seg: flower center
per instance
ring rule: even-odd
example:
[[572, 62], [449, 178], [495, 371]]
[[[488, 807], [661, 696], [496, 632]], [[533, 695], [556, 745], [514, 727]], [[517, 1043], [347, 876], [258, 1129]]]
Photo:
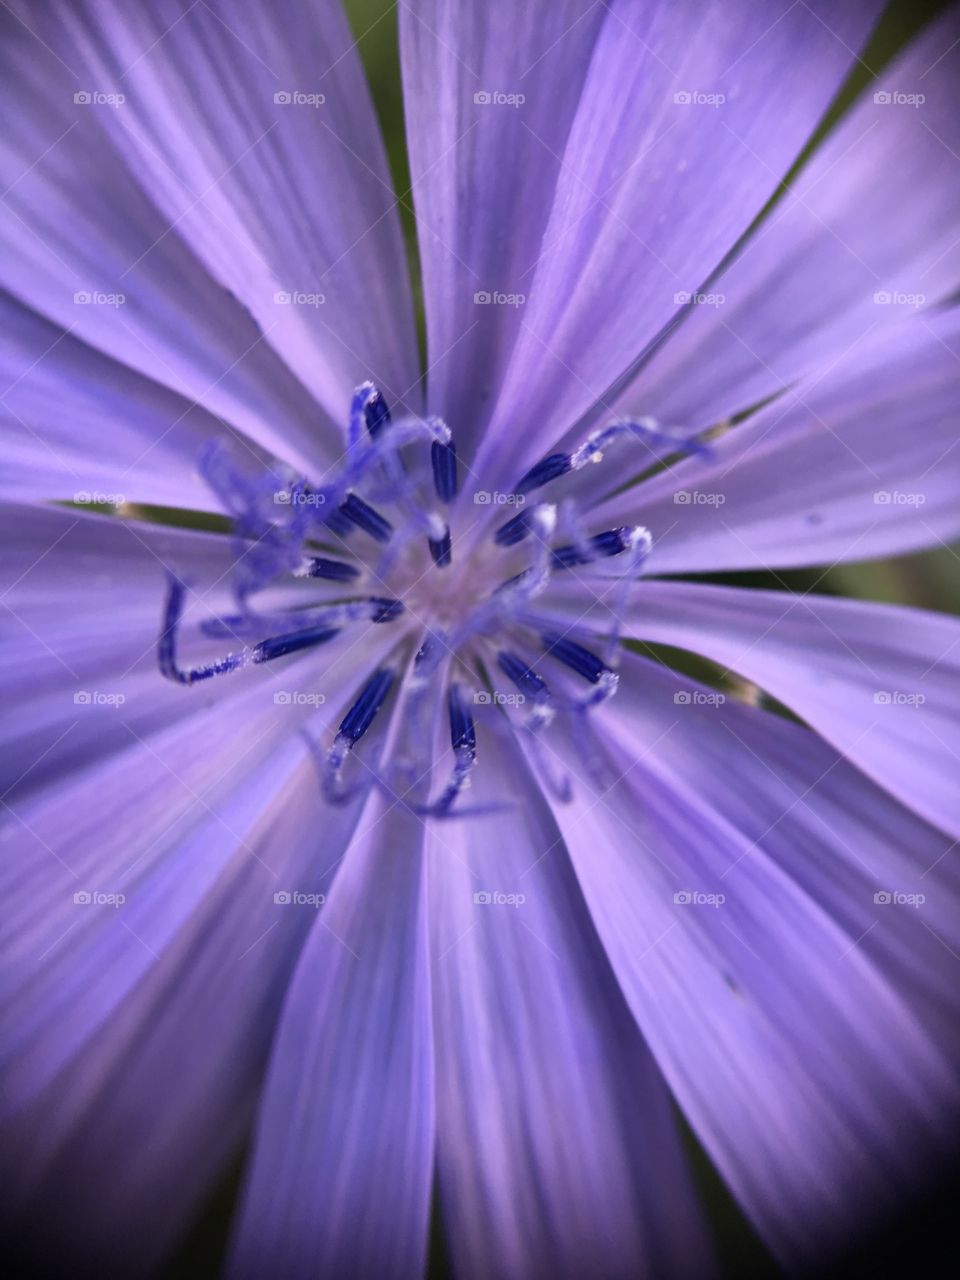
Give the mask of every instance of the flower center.
[[[343, 459], [320, 484], [292, 474], [280, 464], [250, 473], [219, 446], [200, 459], [203, 473], [233, 517], [238, 556], [231, 584], [237, 612], [200, 625], [204, 634], [237, 640], [239, 646], [215, 660], [184, 667], [178, 659], [178, 636], [187, 587], [171, 577], [158, 650], [160, 671], [185, 686], [249, 666], [269, 662], [331, 642], [348, 628], [389, 625], [396, 642], [381, 665], [367, 673], [325, 756], [323, 783], [329, 801], [341, 804], [372, 784], [415, 795], [418, 810], [444, 817], [467, 786], [477, 754], [476, 719], [522, 734], [554, 793], [566, 797], [570, 786], [546, 769], [538, 738], [558, 713], [579, 718], [588, 734], [587, 713], [616, 692], [620, 627], [627, 593], [651, 549], [650, 534], [641, 527], [586, 531], [573, 493], [543, 502], [542, 491], [556, 488], [621, 439], [640, 440], [659, 455], [687, 445], [649, 420], [616, 422], [592, 434], [572, 453], [551, 453], [519, 477], [505, 507], [458, 502], [459, 468], [455, 444], [446, 423], [436, 417], [393, 419], [380, 391], [366, 382], [352, 396]], [[598, 574], [610, 623], [606, 635], [587, 634], [550, 600], [550, 587], [569, 575]], [[360, 783], [345, 782], [347, 758], [389, 700], [400, 706], [388, 761], [367, 765]], [[453, 762], [448, 781], [435, 799], [420, 794], [431, 771], [432, 724], [439, 708], [447, 713]], [[457, 561], [458, 532], [475, 532], [479, 519], [487, 536], [462, 539], [467, 552]], [[317, 593], [306, 605], [292, 594], [306, 579]]]

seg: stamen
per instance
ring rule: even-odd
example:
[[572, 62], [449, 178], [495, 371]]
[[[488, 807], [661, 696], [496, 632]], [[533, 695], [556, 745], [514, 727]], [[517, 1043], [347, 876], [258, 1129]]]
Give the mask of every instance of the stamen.
[[259, 663], [270, 661], [279, 657], [327, 642], [339, 633], [339, 628], [314, 627], [263, 640], [256, 645], [252, 652], [252, 662]]
[[338, 512], [349, 521], [366, 532], [377, 541], [388, 542], [393, 532], [393, 525], [352, 491], [339, 506]]
[[614, 674], [609, 666], [587, 648], [559, 633], [543, 633], [541, 638], [548, 655], [562, 662], [593, 684], [597, 684], [606, 673]]
[[552, 553], [554, 568], [565, 569], [578, 565], [587, 564], [600, 557], [612, 557], [620, 554], [631, 546], [631, 530], [627, 527], [622, 527], [591, 536], [584, 547], [569, 545], [554, 549]]
[[322, 557], [311, 557], [304, 566], [300, 576], [343, 582], [355, 579], [361, 574], [359, 568], [350, 563]]
[[541, 697], [549, 692], [543, 679], [518, 656], [508, 651], [500, 650], [497, 655], [498, 664], [503, 672], [516, 686], [522, 693], [535, 697]]
[[527, 537], [530, 531], [530, 526], [527, 513], [520, 511], [497, 529], [494, 535], [494, 541], [501, 546], [509, 546], [514, 545]]
[[333, 744], [329, 750], [325, 764], [323, 783], [325, 796], [331, 803], [342, 804], [354, 797], [359, 788], [345, 789], [343, 785], [342, 774], [347, 755], [368, 730], [388, 695], [395, 679], [395, 670], [385, 667], [374, 672], [341, 722]]
[[518, 494], [526, 494], [568, 473], [573, 465], [571, 456], [564, 453], [556, 453], [547, 456], [528, 470], [520, 479], [514, 487], [514, 492]]
[[326, 626], [316, 626], [263, 640], [253, 647], [244, 646], [239, 652], [229, 654], [212, 662], [188, 668], [180, 668], [176, 655], [176, 635], [182, 615], [185, 592], [184, 584], [171, 575], [169, 579], [168, 594], [161, 633], [158, 642], [158, 664], [162, 674], [173, 681], [188, 686], [217, 675], [234, 671], [251, 664], [260, 664], [293, 652], [325, 643], [338, 634], [340, 629]]
[[450, 532], [448, 528], [441, 539], [428, 539], [428, 545], [435, 564], [439, 567], [447, 567], [452, 561], [452, 545]]
[[653, 417], [646, 417], [636, 420], [619, 420], [591, 434], [574, 453], [571, 460], [572, 469], [578, 470], [589, 463], [601, 461], [605, 450], [620, 439], [629, 438], [657, 447], [666, 447], [673, 451], [680, 451], [692, 454], [710, 455], [709, 446], [694, 436], [684, 435], [677, 430], [660, 426]]
[[445, 443], [435, 440], [431, 445], [431, 458], [435, 491], [442, 502], [449, 503], [455, 498], [458, 488], [458, 469], [456, 447], [452, 439]]
[[391, 415], [385, 399], [379, 389], [374, 387], [371, 395], [367, 400], [364, 407], [364, 416], [367, 430], [372, 439], [376, 439], [390, 423]]
[[463, 687], [456, 682], [449, 687], [447, 697], [451, 744], [454, 755], [454, 767], [447, 783], [437, 800], [416, 810], [425, 815], [444, 816], [448, 813], [458, 796], [469, 784], [470, 775], [476, 761], [476, 733], [472, 715], [468, 709], [464, 696]]

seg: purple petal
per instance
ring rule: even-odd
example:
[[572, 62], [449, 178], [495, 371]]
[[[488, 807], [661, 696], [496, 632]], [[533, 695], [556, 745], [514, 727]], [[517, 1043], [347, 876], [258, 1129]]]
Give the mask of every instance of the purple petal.
[[[833, 918], [838, 892], [823, 883], [850, 866], [851, 854], [825, 824], [806, 758], [800, 766], [760, 758], [750, 740], [710, 725], [717, 708], [676, 703], [674, 695], [697, 687], [646, 663], [630, 660], [629, 703], [606, 716], [604, 737], [611, 784], [598, 794], [590, 780], [578, 775], [574, 801], [555, 810], [594, 920], [628, 1001], [683, 1109], [736, 1195], [773, 1249], [793, 1265], [840, 1242], [872, 1216], [895, 1207], [930, 1155], [945, 1142], [947, 1108], [957, 1106], [955, 1078], [911, 1008], [909, 981], [899, 990], [869, 950], [848, 930], [853, 917]], [[891, 804], [866, 782], [841, 831], [856, 840], [852, 853], [902, 863], [910, 857], [883, 843]], [[581, 776], [579, 747], [569, 738], [561, 750], [570, 768]], [[791, 873], [802, 855], [825, 871], [794, 880]], [[936, 834], [914, 820], [911, 827], [925, 839], [924, 856], [935, 856]], [[834, 759], [848, 790], [857, 789], [857, 774]], [[759, 818], [784, 825], [768, 842]], [[782, 866], [782, 850], [794, 839], [801, 848]], [[899, 814], [891, 831], [910, 831], [910, 817]], [[710, 752], [701, 756], [701, 740], [711, 735]], [[800, 731], [788, 729], [788, 746]], [[866, 815], [859, 830], [853, 814]]]
[[[5, 295], [0, 297], [0, 319], [7, 337], [0, 358], [0, 383], [3, 387], [2, 414], [7, 463], [0, 481], [3, 493], [22, 499], [86, 500], [83, 495], [107, 495], [125, 501], [206, 510], [218, 509], [220, 502], [201, 477], [197, 466], [201, 450], [212, 441], [222, 440], [253, 463], [264, 455], [258, 447], [193, 401], [98, 352]], [[256, 438], [272, 452], [305, 464], [306, 457], [292, 439], [285, 448], [283, 431], [257, 430]]]
[[[571, 125], [605, 9], [586, 0], [530, 0], [520, 7], [467, 0], [455, 7], [438, 0], [420, 0], [400, 6], [405, 102], [412, 181], [423, 270], [428, 342], [430, 405], [454, 427], [462, 455], [475, 449], [521, 327], [524, 307], [496, 302], [495, 295], [527, 294]], [[519, 105], [503, 101], [509, 94]]]
[[956, 93], [960, 66], [960, 24], [952, 8], [869, 86], [860, 103], [814, 154], [767, 223], [753, 236], [737, 259], [709, 288], [725, 300], [716, 307], [699, 305], [665, 345], [624, 398], [623, 406], [692, 428], [703, 427], [749, 407], [808, 372], [826, 367], [877, 329], [894, 328], [924, 302], [931, 304], [955, 292], [960, 272], [956, 211], [960, 200], [960, 115]]
[[[299, 950], [316, 912], [312, 906], [274, 901], [277, 892], [323, 893], [356, 821], [356, 810], [331, 815], [320, 801], [314, 764], [296, 735], [287, 735], [251, 770], [243, 760], [231, 774], [223, 801], [208, 791], [169, 829], [164, 812], [152, 824], [145, 804], [142, 829], [130, 840], [121, 813], [94, 799], [96, 782], [29, 817], [33, 835], [20, 834], [39, 870], [47, 872], [55, 860], [39, 843], [59, 817], [62, 828], [75, 829], [83, 805], [96, 811], [98, 836], [109, 843], [117, 826], [133, 871], [103, 883], [113, 893], [121, 883], [128, 899], [119, 907], [69, 903], [73, 920], [59, 945], [35, 925], [28, 980], [30, 1034], [4, 1075], [21, 1107], [5, 1126], [5, 1157], [16, 1166], [20, 1235], [43, 1240], [46, 1259], [59, 1250], [103, 1275], [148, 1272], [177, 1239], [242, 1143], [250, 1123], [278, 1009]], [[62, 1070], [33, 1079], [38, 1053], [58, 1058], [81, 1019], [96, 1033], [70, 1043]], [[150, 785], [177, 804], [176, 781], [155, 763]], [[142, 758], [120, 769], [128, 782], [151, 765]], [[82, 851], [61, 841], [60, 853], [72, 862]], [[21, 1027], [8, 1020], [7, 1037], [15, 1039]], [[243, 732], [257, 733], [255, 719], [246, 717]], [[211, 745], [193, 723], [186, 732]], [[187, 767], [184, 779], [193, 784], [197, 773]]]
[[555, 823], [516, 746], [487, 739], [470, 800], [479, 804], [507, 803], [502, 813], [433, 824], [428, 835], [433, 987], [437, 1070], [438, 1174], [445, 1226], [457, 1273], [467, 1276], [706, 1276], [713, 1270], [705, 1247], [703, 1223], [687, 1178], [677, 1130], [663, 1082], [625, 1008], [594, 934]]
[[[761, 5], [726, 0], [701, 6], [608, 5], [565, 150], [551, 213], [542, 241], [532, 248], [529, 303], [480, 458], [495, 480], [511, 481], [550, 447], [569, 424], [598, 402], [684, 304], [681, 296], [698, 290], [775, 190], [831, 100], [870, 29], [878, 5], [793, 4], [786, 0]], [[530, 147], [542, 145], [525, 130], [520, 117], [515, 129]], [[530, 425], [518, 443], [516, 422]], [[538, 89], [555, 100], [556, 84]]]
[[[163, 0], [151, 6], [72, 4], [24, 14], [37, 39], [8, 14], [9, 82], [19, 121], [5, 168], [10, 184], [5, 279], [15, 293], [95, 346], [199, 400], [257, 438], [254, 421], [285, 425], [304, 442], [315, 434], [314, 458], [323, 458], [325, 432], [302, 387], [339, 424], [354, 386], [369, 375], [383, 384], [390, 400], [401, 403], [417, 376], [413, 327], [401, 238], [375, 118], [351, 34], [338, 5], [328, 4], [320, 15], [304, 0], [286, 5], [282, 23], [268, 2], [191, 4], [185, 0]], [[74, 305], [75, 291], [127, 295], [124, 306]], [[74, 101], [74, 94], [124, 94], [120, 104]], [[303, 385], [283, 374], [276, 350]]]
[[276, 1276], [285, 1280], [318, 1275], [404, 1278], [421, 1273], [425, 1259], [433, 1157], [433, 1075], [421, 822], [376, 800], [366, 814], [306, 946], [287, 997], [261, 1110], [250, 1175], [235, 1241], [231, 1275], [242, 1277]]
[[641, 520], [654, 534], [649, 572], [669, 574], [821, 564], [885, 556], [949, 541], [960, 535], [960, 450], [956, 446], [960, 314], [950, 313], [911, 324], [839, 361], [820, 379], [808, 380], [714, 444], [712, 459], [692, 458], [597, 507], [590, 517], [604, 527]]
[[659, 641], [699, 652], [754, 682], [785, 703], [873, 779], [924, 818], [954, 834], [960, 834], [960, 795], [955, 784], [960, 747], [960, 620], [926, 611], [842, 599], [680, 583], [644, 582], [634, 591], [629, 632], [640, 639]]

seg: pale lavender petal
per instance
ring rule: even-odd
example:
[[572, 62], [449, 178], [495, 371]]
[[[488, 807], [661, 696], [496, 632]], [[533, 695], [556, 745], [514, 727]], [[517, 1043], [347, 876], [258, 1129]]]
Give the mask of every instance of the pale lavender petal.
[[[353, 40], [338, 5], [326, 5], [321, 17], [306, 2], [287, 5], [282, 25], [270, 4], [190, 4], [185, 0], [166, 0], [153, 6], [89, 5], [28, 6], [24, 26], [7, 13], [9, 81], [19, 120], [2, 162], [12, 188], [7, 197], [5, 279], [10, 289], [52, 319], [114, 356], [201, 402], [256, 437], [279, 426], [319, 462], [337, 442], [329, 421], [340, 422], [352, 388], [367, 375], [380, 380], [397, 402], [417, 378], [412, 320], [399, 227], [378, 131]], [[75, 305], [74, 294], [83, 292], [127, 296], [125, 305]], [[74, 101], [74, 94], [124, 94], [120, 104]], [[325, 99], [315, 107], [293, 98], [299, 93]], [[297, 377], [284, 372], [277, 350]]]
[[[494, 480], [513, 480], [586, 411], [597, 404], [717, 266], [774, 191], [826, 109], [866, 37], [878, 5], [724, 2], [698, 6], [617, 3], [607, 7], [566, 147], [551, 214], [542, 242], [531, 248], [529, 302], [480, 457]], [[562, 87], [553, 82], [537, 89], [555, 99]], [[526, 426], [521, 441], [515, 432], [518, 421]]]
[[[577, 782], [573, 803], [555, 809], [594, 920], [634, 1014], [683, 1109], [726, 1180], [771, 1247], [792, 1265], [836, 1245], [878, 1214], [896, 1208], [933, 1151], [942, 1151], [950, 1108], [957, 1105], [955, 1078], [906, 997], [849, 931], [850, 918], [834, 919], [835, 893], [822, 902], [812, 870], [798, 883], [777, 856], [791, 833], [808, 845], [820, 824], [793, 820], [790, 805], [801, 801], [796, 776], [764, 768], [729, 735], [723, 749], [750, 778], [751, 793], [765, 793], [760, 808], [787, 824], [782, 838], [758, 846], [756, 819], [744, 820], [748, 797], [724, 800], [722, 787], [698, 752], [702, 719], [716, 709], [704, 706], [686, 731], [678, 726], [692, 704], [676, 704], [674, 695], [693, 686], [646, 663], [629, 661], [632, 697], [625, 714], [607, 713], [602, 741], [610, 779], [600, 792], [583, 772], [581, 747], [568, 737], [561, 751]], [[819, 865], [850, 858], [822, 826]]]
[[587, 915], [561, 836], [516, 745], [485, 736], [470, 803], [507, 805], [500, 813], [434, 824], [428, 834], [432, 980], [437, 1058], [437, 1167], [444, 1228], [457, 1273], [466, 1277], [708, 1275], [712, 1270], [699, 1209], [688, 1181], [679, 1135], [662, 1079], [627, 1012]]
[[633, 592], [628, 632], [639, 639], [659, 641], [696, 651], [753, 681], [791, 708], [878, 783], [927, 820], [956, 835], [960, 834], [960, 793], [955, 785], [960, 757], [960, 620], [926, 611], [843, 599], [651, 580]]
[[[72, 1047], [68, 1062], [25, 1101], [5, 1125], [5, 1159], [16, 1168], [17, 1228], [23, 1238], [43, 1241], [43, 1256], [76, 1266], [77, 1255], [104, 1274], [146, 1273], [176, 1241], [230, 1160], [236, 1158], [251, 1123], [273, 1029], [297, 955], [317, 911], [311, 900], [323, 895], [357, 818], [356, 808], [331, 815], [321, 799], [314, 763], [302, 740], [289, 732], [252, 771], [240, 762], [222, 802], [207, 792], [168, 830], [164, 814], [152, 827], [147, 812], [139, 843], [127, 842], [127, 860], [142, 859], [138, 877], [108, 880], [109, 892], [127, 892], [120, 907], [70, 902], [73, 919], [60, 946], [37, 931], [31, 968], [44, 976], [25, 983], [33, 1003], [30, 1044], [22, 1043], [8, 1080], [36, 1066], [38, 1045], [67, 1037], [70, 1024], [103, 1006], [105, 1017], [96, 1034]], [[124, 815], [100, 803], [98, 829], [105, 840]], [[64, 797], [55, 812], [73, 814], [86, 792]], [[170, 793], [177, 784], [158, 767], [152, 788]], [[49, 815], [41, 812], [35, 834], [49, 833]], [[54, 860], [38, 843], [32, 856], [39, 863]], [[252, 715], [242, 723], [256, 731]], [[189, 734], [204, 737], [194, 723]]]
[[652, 530], [654, 541], [649, 573], [708, 572], [735, 569], [764, 569], [870, 559], [949, 542], [960, 535], [960, 449], [955, 428], [960, 401], [960, 313], [955, 311], [911, 323], [837, 362], [822, 378], [809, 379], [714, 444], [711, 459], [693, 458], [599, 505], [590, 516], [602, 526], [641, 522]]
[[254, 1278], [267, 1274], [286, 1280], [320, 1276], [405, 1278], [421, 1274], [425, 1260], [433, 1160], [433, 1069], [421, 821], [376, 799], [367, 811], [307, 943], [287, 996], [260, 1113], [251, 1169], [234, 1242], [231, 1275]]
[[[97, 351], [0, 292], [0, 320], [6, 336], [0, 359], [0, 420], [4, 424], [5, 462], [0, 487], [5, 495], [21, 499], [89, 501], [92, 497], [211, 511], [220, 509], [220, 500], [199, 475], [198, 460], [202, 450], [213, 441], [223, 441], [255, 466], [264, 453], [252, 441], [186, 397]], [[257, 437], [280, 452], [284, 448], [281, 437], [263, 431]], [[294, 444], [283, 456], [304, 460]]]
[[431, 408], [454, 423], [461, 452], [474, 452], [522, 325], [524, 306], [506, 302], [507, 296], [529, 293], [532, 270], [547, 221], [573, 118], [605, 9], [589, 0], [530, 0], [521, 6], [470, 0], [455, 6], [440, 0], [416, 0], [399, 8], [411, 177], [424, 279]]
[[918, 308], [953, 294], [960, 282], [960, 255], [956, 211], [960, 201], [960, 114], [956, 89], [960, 72], [960, 23], [953, 7], [864, 91], [862, 100], [812, 157], [782, 201], [735, 262], [710, 285], [709, 293], [723, 302], [696, 306], [625, 396], [620, 408], [654, 415], [688, 428], [703, 427], [749, 407], [807, 372], [829, 368], [836, 358], [882, 328], [896, 328]]

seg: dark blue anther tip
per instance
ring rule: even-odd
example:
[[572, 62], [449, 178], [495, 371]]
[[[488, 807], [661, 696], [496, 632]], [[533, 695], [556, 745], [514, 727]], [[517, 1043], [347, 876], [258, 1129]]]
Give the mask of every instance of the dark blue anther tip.
[[349, 563], [323, 557], [312, 557], [308, 563], [307, 573], [309, 577], [334, 581], [349, 581], [359, 576], [360, 570], [355, 566]]
[[611, 669], [603, 661], [588, 649], [576, 642], [558, 633], [544, 633], [541, 638], [548, 655], [562, 662], [591, 683], [598, 683], [603, 675]]
[[429, 548], [435, 564], [439, 567], [447, 567], [452, 561], [452, 543], [449, 528], [441, 539], [428, 539]]
[[435, 491], [441, 501], [449, 503], [455, 498], [458, 488], [458, 465], [455, 445], [452, 440], [447, 443], [433, 441], [431, 447], [431, 458]]
[[455, 684], [448, 689], [448, 707], [451, 737], [451, 744], [454, 750], [465, 748], [472, 752], [476, 751], [476, 735], [473, 717], [466, 705], [461, 691]]
[[382, 542], [389, 541], [394, 529], [391, 523], [357, 495], [351, 492], [341, 504], [338, 510], [348, 521], [364, 531], [375, 540]]
[[519, 512], [496, 530], [494, 540], [499, 546], [511, 546], [521, 541], [529, 535], [529, 521], [525, 512]]
[[403, 602], [397, 599], [382, 597], [371, 597], [369, 602], [373, 609], [371, 616], [373, 623], [383, 623], [392, 621], [402, 614], [405, 610]]
[[253, 648], [253, 661], [260, 664], [280, 657], [328, 642], [338, 634], [339, 628], [313, 627], [263, 640]]
[[535, 696], [546, 692], [546, 685], [542, 678], [519, 657], [507, 651], [500, 651], [497, 656], [498, 664], [504, 673], [523, 693]]
[[332, 532], [341, 537], [347, 536], [355, 527], [353, 521], [339, 509], [331, 507], [323, 513], [323, 522]]
[[389, 668], [379, 668], [369, 679], [339, 726], [339, 731], [352, 745], [366, 733], [386, 698], [394, 681], [394, 671]]
[[371, 394], [364, 406], [364, 418], [368, 432], [373, 439], [377, 438], [391, 420], [390, 412], [382, 393], [376, 388]]
[[572, 456], [564, 453], [556, 453], [547, 456], [528, 470], [520, 479], [514, 487], [514, 491], [519, 494], [526, 494], [569, 472], [572, 465]]

